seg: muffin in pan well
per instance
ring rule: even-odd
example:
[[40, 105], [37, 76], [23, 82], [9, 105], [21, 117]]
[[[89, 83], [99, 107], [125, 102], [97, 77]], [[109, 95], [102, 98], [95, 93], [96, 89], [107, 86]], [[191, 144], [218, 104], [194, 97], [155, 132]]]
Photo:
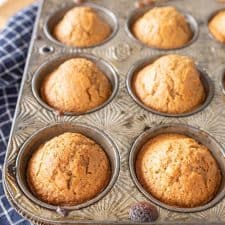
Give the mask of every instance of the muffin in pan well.
[[192, 111], [198, 107], [204, 102], [206, 95], [203, 84], [200, 78], [200, 75], [193, 61], [190, 57], [178, 55], [166, 55], [159, 58], [152, 63], [146, 66], [139, 71], [135, 74], [132, 82], [133, 90], [142, 103], [148, 107], [160, 112], [168, 113], [173, 114], [179, 114]]
[[173, 49], [182, 47], [188, 43], [192, 39], [193, 35], [191, 28], [185, 19], [184, 15], [178, 11], [175, 7], [169, 6], [163, 7], [155, 7], [147, 12], [142, 16], [135, 21], [132, 27], [132, 31], [135, 37], [145, 44], [151, 47], [163, 49]]
[[69, 46], [80, 47], [89, 47], [100, 44], [100, 43], [105, 41], [111, 34], [112, 30], [110, 26], [104, 19], [100, 17], [96, 11], [92, 8], [88, 6], [82, 6], [78, 7], [75, 7], [71, 9], [65, 14], [63, 18], [55, 27], [53, 31], [53, 36], [59, 41], [64, 44]]
[[222, 43], [225, 43], [225, 33], [224, 29], [225, 25], [225, 9], [221, 11], [220, 11], [213, 16], [209, 22], [208, 27], [210, 32], [216, 40]]
[[42, 145], [35, 151], [28, 162], [27, 173], [27, 179], [28, 185], [35, 196], [44, 202], [54, 205], [61, 206], [71, 206], [83, 203], [97, 196], [107, 185], [111, 176], [111, 169], [108, 157], [102, 148], [94, 141], [84, 135], [77, 133], [67, 132], [53, 138]]
[[49, 74], [46, 74], [46, 77], [42, 83], [41, 88], [41, 95], [43, 100], [50, 106], [61, 112], [65, 112], [84, 113], [101, 105], [108, 100], [111, 95], [112, 91], [112, 86], [109, 80], [105, 74], [99, 69], [95, 63], [88, 59], [79, 57], [70, 59], [61, 64], [56, 70]]
[[216, 161], [208, 149], [204, 145], [200, 144], [195, 140], [187, 136], [179, 134], [169, 133], [171, 134], [160, 134], [146, 142], [139, 152], [137, 156], [135, 165], [137, 178], [146, 191], [162, 202], [173, 206], [190, 208], [200, 206], [210, 201], [216, 194], [220, 186], [221, 180], [221, 171]]

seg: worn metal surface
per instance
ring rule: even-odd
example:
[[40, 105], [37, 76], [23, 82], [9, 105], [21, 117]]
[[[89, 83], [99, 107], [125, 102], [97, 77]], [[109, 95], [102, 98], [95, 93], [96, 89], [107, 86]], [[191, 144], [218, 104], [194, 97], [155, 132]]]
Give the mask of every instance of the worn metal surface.
[[[72, 0], [59, 1], [55, 0], [45, 0], [42, 4], [37, 22], [37, 28], [34, 34], [20, 93], [5, 162], [4, 173], [5, 188], [9, 199], [19, 212], [36, 224], [75, 224], [86, 223], [93, 224], [116, 223], [129, 224], [128, 213], [130, 206], [136, 202], [149, 199], [140, 192], [131, 178], [128, 160], [132, 144], [145, 129], [168, 123], [181, 123], [193, 126], [205, 131], [215, 138], [225, 148], [225, 99], [221, 86], [221, 74], [224, 70], [225, 54], [225, 46], [217, 42], [208, 35], [207, 20], [212, 13], [225, 5], [212, 0], [176, 0], [170, 1], [165, 4], [174, 5], [196, 18], [199, 28], [199, 34], [197, 38], [192, 44], [180, 49], [167, 51], [163, 50], [152, 49], [141, 44], [129, 36], [126, 30], [127, 19], [134, 8], [132, 0], [118, 0], [114, 1], [102, 0], [91, 1], [112, 11], [118, 18], [119, 29], [112, 38], [102, 45], [81, 49], [65, 47], [49, 38], [46, 34], [46, 26], [49, 16], [62, 9], [71, 6]], [[78, 122], [96, 127], [109, 135], [118, 148], [120, 159], [120, 171], [118, 179], [110, 191], [99, 201], [85, 208], [70, 211], [67, 216], [40, 206], [27, 198], [20, 188], [16, 180], [16, 161], [22, 145], [38, 130], [44, 127], [65, 122], [74, 124]], [[207, 107], [201, 111], [185, 117], [168, 117], [151, 113], [138, 105], [129, 94], [126, 88], [126, 80], [129, 69], [139, 60], [155, 57], [160, 54], [167, 54], [174, 53], [192, 56], [200, 67], [204, 69], [211, 79], [215, 88], [214, 97]], [[82, 115], [61, 115], [44, 107], [37, 101], [32, 92], [32, 78], [39, 67], [44, 63], [58, 57], [64, 57], [72, 53], [84, 53], [91, 54], [104, 59], [116, 70], [119, 78], [119, 89], [112, 101], [104, 107], [94, 112]], [[156, 223], [161, 224], [195, 224], [207, 222], [211, 224], [225, 224], [225, 198], [216, 205], [206, 210], [192, 213], [178, 212], [166, 209], [157, 205], [160, 215]], [[45, 47], [49, 47], [50, 51], [46, 51]]]

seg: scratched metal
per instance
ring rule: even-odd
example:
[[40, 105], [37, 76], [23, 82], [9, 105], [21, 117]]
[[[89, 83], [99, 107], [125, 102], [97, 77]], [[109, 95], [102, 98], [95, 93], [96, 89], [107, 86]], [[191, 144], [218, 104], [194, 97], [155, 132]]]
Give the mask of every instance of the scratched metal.
[[[207, 20], [212, 13], [225, 5], [214, 0], [177, 0], [169, 1], [165, 4], [173, 5], [192, 15], [197, 20], [199, 27], [199, 34], [196, 40], [184, 48], [169, 51], [153, 49], [144, 46], [130, 37], [126, 30], [127, 19], [134, 7], [134, 1], [128, 0], [117, 0], [113, 1], [101, 0], [90, 1], [107, 8], [117, 16], [119, 28], [109, 40], [103, 44], [90, 48], [72, 48], [61, 45], [49, 38], [43, 30], [49, 16], [60, 10], [65, 8], [72, 4], [72, 0], [59, 1], [55, 0], [44, 0], [40, 9], [24, 75], [7, 152], [4, 168], [4, 183], [7, 196], [15, 208], [24, 216], [29, 219], [35, 224], [80, 224], [84, 223], [93, 224], [115, 223], [130, 224], [131, 222], [128, 217], [128, 212], [131, 205], [139, 201], [148, 200], [137, 188], [130, 175], [128, 159], [132, 144], [135, 140], [145, 129], [168, 123], [181, 123], [193, 126], [205, 131], [215, 138], [225, 148], [225, 98], [221, 86], [221, 79], [224, 69], [225, 55], [224, 46], [209, 36], [207, 26]], [[27, 198], [20, 189], [16, 180], [15, 173], [17, 169], [15, 163], [21, 147], [25, 141], [41, 128], [64, 122], [73, 123], [77, 122], [92, 126], [104, 131], [113, 141], [117, 145], [120, 156], [120, 172], [117, 181], [111, 190], [102, 199], [88, 207], [71, 211], [65, 216], [61, 213], [42, 207]], [[215, 85], [215, 94], [209, 105], [203, 111], [184, 117], [168, 117], [151, 113], [138, 105], [129, 94], [126, 88], [126, 79], [129, 68], [139, 60], [153, 57], [160, 54], [167, 54], [174, 53], [192, 56], [196, 61], [207, 73]], [[32, 92], [32, 78], [39, 67], [48, 60], [69, 54], [70, 53], [83, 53], [90, 54], [104, 59], [117, 71], [119, 79], [119, 90], [111, 102], [99, 110], [83, 115], [66, 115], [62, 116], [49, 110], [38, 103]], [[197, 224], [207, 222], [211, 224], [225, 224], [225, 199], [214, 206], [204, 211], [190, 213], [178, 212], [166, 209], [157, 205], [160, 215], [155, 224]], [[45, 53], [45, 47], [50, 47], [49, 52]]]

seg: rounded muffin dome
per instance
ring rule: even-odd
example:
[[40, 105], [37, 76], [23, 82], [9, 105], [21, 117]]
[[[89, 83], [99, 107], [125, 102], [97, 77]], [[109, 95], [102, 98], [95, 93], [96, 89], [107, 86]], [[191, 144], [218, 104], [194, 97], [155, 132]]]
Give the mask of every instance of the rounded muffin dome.
[[146, 106], [158, 111], [166, 113], [177, 114], [189, 112], [195, 109], [203, 103], [205, 99], [205, 90], [200, 78], [200, 75], [192, 59], [188, 57], [179, 55], [167, 55], [159, 58], [151, 64], [146, 66], [142, 69], [134, 76], [133, 83], [133, 88], [137, 96]]
[[224, 31], [225, 23], [225, 10], [218, 12], [210, 21], [208, 25], [210, 31], [215, 38], [219, 41], [225, 43], [225, 29]]
[[168, 7], [155, 7], [147, 12], [135, 22], [132, 28], [133, 34], [142, 42], [149, 46], [164, 49], [169, 49], [178, 48], [183, 46], [191, 40], [193, 34], [190, 27], [186, 21], [184, 16], [173, 7], [166, 6]]
[[220, 187], [221, 179], [221, 173], [218, 164], [207, 148], [193, 139], [181, 134], [161, 134], [149, 140], [142, 148], [138, 154], [136, 160], [136, 173], [139, 181], [144, 188], [153, 196], [159, 200], [169, 205], [188, 208], [202, 205], [210, 201], [215, 195]]
[[103, 73], [93, 62], [87, 59], [83, 58], [73, 58], [66, 61], [59, 66], [56, 70], [51, 73], [47, 75], [42, 84], [41, 89], [41, 95], [43, 99], [47, 104], [61, 112], [71, 112], [82, 113], [95, 108], [99, 106], [105, 102], [110, 96], [112, 91], [112, 87], [110, 82], [108, 78]]
[[87, 47], [99, 44], [109, 37], [112, 32], [110, 25], [105, 22], [95, 11], [95, 10], [90, 7], [84, 6], [75, 7], [68, 11], [60, 22], [56, 26], [54, 29], [53, 34], [56, 39], [65, 44], [70, 46], [81, 47]]
[[36, 150], [29, 160], [27, 170], [27, 178], [28, 184], [31, 190], [40, 200], [53, 205], [64, 206], [68, 206], [80, 204], [93, 198], [99, 194], [107, 185], [111, 176], [111, 172], [110, 163], [106, 154], [100, 146], [92, 140], [81, 134], [77, 133], [70, 133], [68, 132], [53, 138], [42, 145]]

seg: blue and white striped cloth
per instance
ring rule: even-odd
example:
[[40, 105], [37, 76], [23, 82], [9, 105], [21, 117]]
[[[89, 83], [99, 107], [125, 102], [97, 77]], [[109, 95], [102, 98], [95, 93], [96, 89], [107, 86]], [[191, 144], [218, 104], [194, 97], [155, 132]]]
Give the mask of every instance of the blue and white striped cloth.
[[2, 169], [8, 140], [12, 121], [16, 104], [17, 98], [18, 93], [23, 72], [30, 40], [35, 19], [37, 11], [37, 4], [34, 4], [16, 14], [15, 16], [10, 19], [4, 30], [0, 31], [0, 225], [30, 225], [31, 223], [20, 216], [12, 207], [9, 203], [4, 193], [2, 183]]

